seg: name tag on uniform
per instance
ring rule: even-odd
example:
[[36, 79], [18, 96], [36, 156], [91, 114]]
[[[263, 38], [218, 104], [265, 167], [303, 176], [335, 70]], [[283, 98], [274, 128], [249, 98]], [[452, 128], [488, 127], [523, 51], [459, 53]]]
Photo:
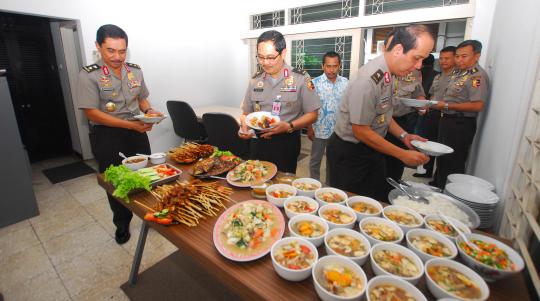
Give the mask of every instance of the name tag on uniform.
[[281, 101], [274, 101], [272, 105], [272, 115], [279, 115], [281, 110]]
[[265, 90], [262, 88], [254, 88], [253, 91], [256, 92], [262, 92]]

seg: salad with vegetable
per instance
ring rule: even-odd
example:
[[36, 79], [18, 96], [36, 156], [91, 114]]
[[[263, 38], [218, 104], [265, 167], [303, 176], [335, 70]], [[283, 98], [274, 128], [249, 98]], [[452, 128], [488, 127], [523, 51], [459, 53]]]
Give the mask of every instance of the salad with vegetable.
[[130, 191], [137, 189], [143, 189], [149, 191], [151, 190], [151, 182], [150, 178], [144, 176], [138, 173], [131, 170], [123, 165], [117, 166], [110, 165], [104, 172], [104, 177], [105, 181], [110, 182], [115, 188], [113, 195], [124, 200], [129, 203], [129, 199], [128, 195]]
[[480, 252], [468, 246], [465, 242], [461, 242], [459, 245], [461, 249], [465, 251], [465, 253], [480, 262], [487, 265], [501, 270], [514, 271], [516, 268], [515, 264], [510, 260], [508, 255], [505, 251], [500, 248], [495, 244], [482, 241], [482, 240], [475, 239], [470, 241], [480, 248]]
[[235, 167], [232, 171], [231, 180], [239, 182], [257, 182], [262, 180], [269, 172], [268, 168], [259, 160], [248, 160]]

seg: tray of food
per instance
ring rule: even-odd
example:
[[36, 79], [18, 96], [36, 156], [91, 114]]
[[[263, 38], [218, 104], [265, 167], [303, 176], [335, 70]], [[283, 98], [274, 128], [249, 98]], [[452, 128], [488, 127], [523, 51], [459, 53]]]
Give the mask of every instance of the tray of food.
[[233, 154], [229, 151], [220, 151], [216, 150], [210, 157], [197, 161], [193, 166], [191, 170], [191, 174], [196, 177], [204, 178], [205, 177], [221, 175], [222, 174], [229, 171], [241, 163], [241, 159]]
[[256, 130], [262, 130], [274, 127], [280, 120], [279, 116], [272, 115], [270, 112], [258, 111], [259, 112], [254, 112], [247, 115], [246, 118], [246, 124], [250, 127]]
[[248, 160], [241, 163], [233, 169], [229, 171], [226, 178], [228, 183], [233, 186], [240, 187], [249, 187], [253, 185], [262, 183], [274, 177], [277, 172], [277, 166], [271, 162], [255, 160]]
[[145, 113], [147, 114], [143, 114], [135, 115], [134, 118], [145, 123], [156, 123], [160, 122], [166, 118], [167, 118], [167, 115], [164, 115], [160, 113]]
[[179, 177], [182, 172], [181, 170], [169, 164], [165, 163], [163, 164], [155, 165], [150, 167], [142, 168], [136, 171], [139, 174], [150, 179], [152, 187], [166, 183], [174, 181], [179, 178]]
[[178, 163], [189, 164], [194, 162], [202, 158], [205, 158], [213, 154], [215, 150], [214, 146], [207, 144], [201, 144], [189, 142], [182, 145], [178, 147], [174, 148], [169, 151], [169, 155], [170, 159]]

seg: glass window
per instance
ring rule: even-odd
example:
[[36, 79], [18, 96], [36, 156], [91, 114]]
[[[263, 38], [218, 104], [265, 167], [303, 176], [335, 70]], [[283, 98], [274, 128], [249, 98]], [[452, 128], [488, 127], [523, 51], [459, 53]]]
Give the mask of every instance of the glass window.
[[284, 26], [285, 20], [285, 10], [280, 10], [282, 11], [277, 11], [266, 13], [251, 16], [251, 29], [257, 29], [277, 27], [280, 26]]
[[329, 2], [317, 5], [300, 7], [292, 8], [290, 11], [290, 25], [337, 19], [346, 18], [357, 17], [359, 13], [359, 0], [345, 0], [341, 1]]
[[469, 0], [366, 0], [365, 5], [365, 15], [381, 14], [384, 13], [421, 8], [436, 7], [454, 5], [464, 4], [469, 3]]
[[336, 37], [312, 39], [296, 40], [292, 40], [291, 59], [291, 65], [296, 68], [302, 69], [308, 72], [312, 78], [319, 76], [323, 73], [321, 66], [322, 64], [322, 58], [325, 53], [329, 51], [336, 51], [341, 57], [342, 67], [340, 75], [349, 78], [350, 74], [352, 40], [352, 36], [344, 36], [340, 37]]

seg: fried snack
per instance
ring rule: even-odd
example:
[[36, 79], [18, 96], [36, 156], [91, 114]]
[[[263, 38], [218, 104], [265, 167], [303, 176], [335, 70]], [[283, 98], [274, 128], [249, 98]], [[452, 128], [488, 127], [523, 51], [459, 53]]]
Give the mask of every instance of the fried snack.
[[169, 155], [172, 160], [178, 163], [192, 163], [201, 158], [209, 157], [214, 151], [214, 146], [206, 144], [201, 144], [189, 142], [184, 144], [181, 146], [174, 148], [169, 151]]

